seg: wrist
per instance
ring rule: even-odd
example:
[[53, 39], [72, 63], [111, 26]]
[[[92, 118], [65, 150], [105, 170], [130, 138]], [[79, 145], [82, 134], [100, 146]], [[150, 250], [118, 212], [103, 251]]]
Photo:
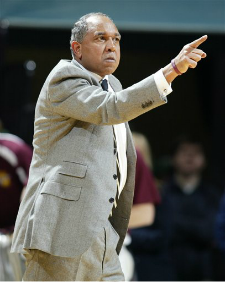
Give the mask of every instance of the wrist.
[[171, 64], [174, 70], [178, 75], [182, 75], [182, 74], [177, 67], [177, 66], [174, 59], [172, 59], [171, 62]]
[[162, 67], [163, 75], [164, 75], [166, 79], [169, 84], [172, 83], [172, 82], [178, 75], [175, 71], [171, 63], [169, 64], [163, 68]]

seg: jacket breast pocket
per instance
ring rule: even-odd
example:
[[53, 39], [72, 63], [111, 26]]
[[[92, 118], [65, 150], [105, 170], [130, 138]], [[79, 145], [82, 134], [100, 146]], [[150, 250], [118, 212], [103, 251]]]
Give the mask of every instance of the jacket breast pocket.
[[60, 174], [65, 175], [71, 176], [79, 178], [84, 178], [86, 174], [87, 169], [87, 165], [86, 165], [79, 163], [68, 161], [63, 161], [63, 164], [59, 171]]
[[77, 185], [82, 187], [83, 181], [84, 177], [85, 178], [87, 171], [87, 165], [79, 163], [68, 161], [63, 161], [62, 165], [52, 179], [53, 181], [67, 185], [77, 186]]
[[82, 187], [76, 187], [68, 185], [63, 185], [59, 183], [52, 181], [48, 181], [46, 182], [45, 182], [41, 190], [41, 194], [44, 195], [42, 194], [52, 195], [59, 198], [72, 201], [78, 201], [80, 197]]

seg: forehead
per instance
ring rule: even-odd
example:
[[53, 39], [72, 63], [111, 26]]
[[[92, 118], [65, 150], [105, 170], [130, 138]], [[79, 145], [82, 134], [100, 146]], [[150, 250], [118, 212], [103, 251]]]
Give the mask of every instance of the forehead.
[[102, 32], [110, 34], [119, 34], [118, 30], [114, 23], [108, 18], [104, 16], [92, 16], [87, 19], [88, 27], [88, 33], [97, 34], [95, 33]]

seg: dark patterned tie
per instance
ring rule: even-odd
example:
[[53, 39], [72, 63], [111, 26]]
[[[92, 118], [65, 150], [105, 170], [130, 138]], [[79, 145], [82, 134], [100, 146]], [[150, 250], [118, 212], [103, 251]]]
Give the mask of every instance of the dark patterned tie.
[[[117, 171], [117, 175], [113, 176], [114, 177], [118, 177], [116, 178], [117, 182], [117, 189], [118, 187], [117, 191], [116, 198], [114, 201], [114, 207], [112, 208], [116, 208], [118, 200], [118, 195], [120, 179], [120, 174], [119, 161], [117, 147], [116, 138], [114, 130], [114, 126], [113, 128], [114, 138], [114, 151], [116, 155]], [[101, 86], [103, 90], [108, 91], [108, 83], [107, 79], [103, 79], [101, 83]], [[113, 211], [112, 212], [113, 214]]]
[[103, 79], [101, 83], [101, 86], [103, 90], [108, 91], [108, 83], [107, 79]]

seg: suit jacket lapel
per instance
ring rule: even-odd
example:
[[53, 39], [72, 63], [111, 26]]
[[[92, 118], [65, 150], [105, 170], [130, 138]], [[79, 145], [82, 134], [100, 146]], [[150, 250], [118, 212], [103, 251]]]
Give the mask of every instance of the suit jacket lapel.
[[91, 78], [94, 85], [96, 85], [101, 86], [98, 80], [92, 73], [87, 70], [82, 66], [75, 60], [74, 59], [70, 62], [73, 64], [77, 67], [81, 69], [87, 73], [88, 73], [88, 74]]
[[122, 89], [122, 87], [121, 86], [113, 76], [114, 75], [109, 75], [108, 78], [111, 86], [115, 92], [117, 91], [121, 91]]

